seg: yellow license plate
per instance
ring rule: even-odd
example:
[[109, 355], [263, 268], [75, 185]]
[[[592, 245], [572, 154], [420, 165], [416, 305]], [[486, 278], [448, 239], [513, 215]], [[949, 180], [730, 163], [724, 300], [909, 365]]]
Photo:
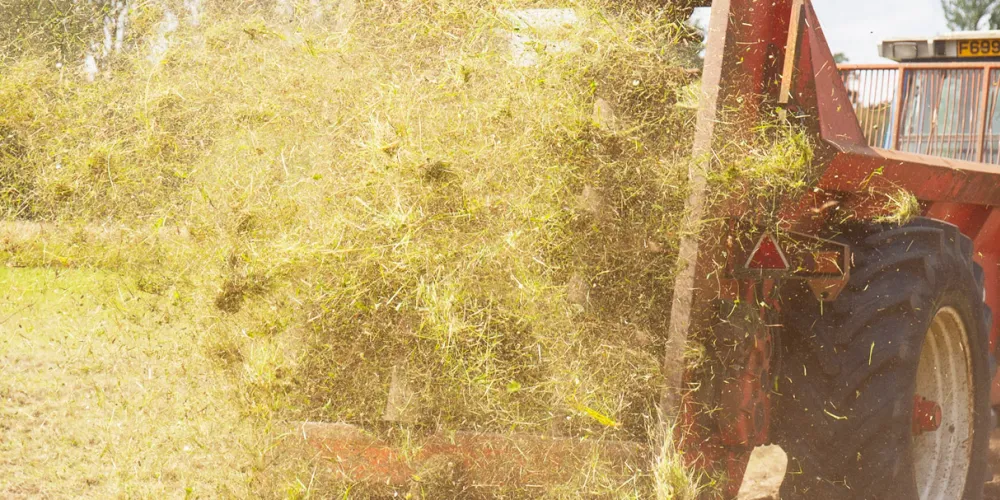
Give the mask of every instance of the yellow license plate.
[[983, 57], [1000, 56], [1000, 39], [977, 39], [973, 40], [960, 40], [958, 43], [958, 57]]

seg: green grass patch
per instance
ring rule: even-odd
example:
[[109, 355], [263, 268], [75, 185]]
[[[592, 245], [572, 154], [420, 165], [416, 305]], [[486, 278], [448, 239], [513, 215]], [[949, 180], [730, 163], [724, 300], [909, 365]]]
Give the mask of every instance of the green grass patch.
[[0, 494], [9, 497], [158, 497], [182, 495], [243, 497], [250, 494], [247, 485], [256, 464], [254, 451], [261, 445], [254, 423], [242, 417], [230, 380], [215, 370], [202, 345], [204, 331], [189, 318], [202, 316], [196, 303], [181, 294], [152, 295], [139, 291], [128, 278], [114, 273], [77, 269], [0, 269], [0, 285], [4, 299], [0, 309], [0, 374], [0, 392], [4, 439], [0, 443]]

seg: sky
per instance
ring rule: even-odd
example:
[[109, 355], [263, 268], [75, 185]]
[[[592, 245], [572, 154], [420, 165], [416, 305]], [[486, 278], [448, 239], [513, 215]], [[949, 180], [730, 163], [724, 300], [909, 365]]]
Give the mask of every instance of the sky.
[[[851, 63], [864, 63], [887, 62], [878, 56], [877, 45], [883, 39], [904, 37], [927, 38], [947, 32], [939, 0], [813, 0], [814, 6], [832, 51], [845, 53]], [[707, 26], [709, 8], [699, 8], [694, 16], [703, 26]]]

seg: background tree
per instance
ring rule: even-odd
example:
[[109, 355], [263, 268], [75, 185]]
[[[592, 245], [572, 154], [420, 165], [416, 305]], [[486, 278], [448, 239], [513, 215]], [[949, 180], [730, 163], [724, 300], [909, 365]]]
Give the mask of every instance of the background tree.
[[1000, 27], [1000, 9], [998, 9], [999, 0], [941, 0], [942, 7], [948, 28], [957, 31], [973, 31], [982, 28], [996, 29]]

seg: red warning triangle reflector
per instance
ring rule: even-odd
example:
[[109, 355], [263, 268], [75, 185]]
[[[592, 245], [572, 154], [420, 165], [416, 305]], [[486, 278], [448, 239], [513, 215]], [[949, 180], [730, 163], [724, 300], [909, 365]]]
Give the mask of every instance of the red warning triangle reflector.
[[786, 270], [790, 267], [786, 258], [772, 236], [766, 232], [759, 240], [750, 255], [748, 259], [745, 267], [749, 269], [772, 270]]

